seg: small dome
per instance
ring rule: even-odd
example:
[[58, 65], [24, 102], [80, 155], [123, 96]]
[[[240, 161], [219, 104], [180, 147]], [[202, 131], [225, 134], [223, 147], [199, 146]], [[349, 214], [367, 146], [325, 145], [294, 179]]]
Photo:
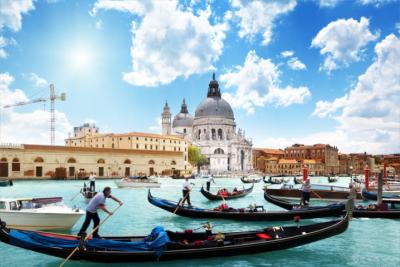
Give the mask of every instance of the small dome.
[[174, 117], [172, 126], [173, 128], [180, 127], [192, 127], [193, 123], [193, 118], [190, 114], [186, 113], [179, 113]]

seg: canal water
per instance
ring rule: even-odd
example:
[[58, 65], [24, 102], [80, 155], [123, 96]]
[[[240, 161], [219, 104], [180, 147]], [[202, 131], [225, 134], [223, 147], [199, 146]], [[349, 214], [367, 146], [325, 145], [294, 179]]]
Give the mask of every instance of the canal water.
[[[400, 266], [400, 220], [380, 219], [353, 219], [347, 231], [340, 235], [306, 245], [286, 250], [248, 255], [239, 255], [232, 257], [209, 258], [166, 262], [138, 263], [133, 266], [179, 266], [185, 267], [198, 266], [235, 266], [239, 267], [254, 266], [303, 266], [312, 267], [329, 266], [333, 267], [340, 266]], [[147, 235], [156, 225], [161, 225], [170, 230], [179, 231], [186, 229], [195, 229], [200, 227], [207, 219], [193, 219], [177, 216], [153, 206], [147, 202], [147, 189], [139, 189], [117, 188], [112, 180], [99, 180], [95, 183], [98, 190], [106, 186], [112, 186], [112, 193], [126, 203], [101, 227], [100, 235]], [[0, 187], [0, 197], [45, 197], [62, 196], [66, 204], [73, 206], [85, 207], [85, 202], [81, 194], [72, 201], [71, 200], [81, 188], [83, 181], [15, 181], [13, 187]], [[58, 258], [41, 254], [0, 243], [0, 266], [8, 267], [17, 266], [58, 266], [62, 261]], [[213, 219], [214, 231], [242, 231], [262, 228], [268, 226], [293, 225], [293, 222], [245, 222]], [[253, 203], [260, 205], [269, 210], [281, 209], [266, 202], [263, 197], [263, 181], [255, 185], [253, 192], [246, 197], [230, 201], [228, 204], [233, 207], [245, 207]], [[178, 200], [181, 196], [181, 185], [183, 181], [166, 178], [160, 180], [162, 184], [160, 189], [152, 189], [152, 195], [172, 200]], [[199, 192], [201, 185], [206, 182], [200, 179], [192, 181], [196, 184], [191, 196], [192, 205], [203, 207], [216, 207], [219, 202], [210, 202]], [[238, 178], [216, 179], [216, 184], [212, 184], [213, 187], [240, 187], [244, 186]], [[110, 266], [110, 265], [80, 261], [73, 261], [66, 266]], [[326, 178], [320, 177], [312, 177], [312, 183], [328, 184]], [[71, 232], [76, 234], [84, 220], [83, 216], [73, 228]], [[348, 186], [349, 178], [340, 178], [336, 185]], [[329, 220], [329, 219], [302, 220], [301, 224], [306, 224], [319, 221]], [[111, 200], [107, 200], [108, 209], [113, 209], [118, 204]], [[134, 264], [112, 264], [112, 266], [130, 266]], [[102, 218], [106, 217], [106, 213], [101, 213]]]

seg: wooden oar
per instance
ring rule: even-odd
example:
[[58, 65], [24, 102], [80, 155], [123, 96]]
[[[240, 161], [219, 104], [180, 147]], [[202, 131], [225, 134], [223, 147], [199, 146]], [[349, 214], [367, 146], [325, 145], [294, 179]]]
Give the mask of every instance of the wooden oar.
[[80, 190], [74, 197], [69, 200], [72, 201], [82, 192]]
[[172, 213], [175, 214], [181, 205], [182, 202], [183, 204], [189, 195], [191, 191], [194, 186], [191, 188], [190, 188], [186, 195], [185, 195], [183, 199], [180, 199], [176, 208], [174, 212]]
[[[111, 217], [122, 205], [118, 205], [112, 212], [112, 214], [110, 214], [96, 227], [85, 237], [84, 241], [86, 241], [95, 231]], [[79, 246], [75, 248], [69, 255], [59, 266], [60, 267], [64, 266], [64, 265], [75, 253], [79, 248]]]
[[314, 193], [318, 198], [322, 199], [322, 197], [314, 191], [312, 190], [311, 189], [310, 193]]

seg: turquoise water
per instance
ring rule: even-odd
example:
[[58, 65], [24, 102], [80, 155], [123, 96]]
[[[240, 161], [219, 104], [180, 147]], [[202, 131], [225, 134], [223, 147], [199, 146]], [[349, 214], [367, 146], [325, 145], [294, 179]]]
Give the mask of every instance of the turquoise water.
[[[286, 250], [250, 255], [240, 255], [232, 257], [201, 259], [153, 263], [135, 264], [135, 266], [217, 266], [319, 266], [400, 266], [400, 220], [368, 219], [353, 219], [348, 230], [341, 235], [299, 247]], [[118, 189], [112, 180], [104, 180], [95, 182], [98, 189], [108, 186], [112, 186], [113, 194], [126, 203], [101, 227], [100, 235], [147, 235], [155, 225], [161, 225], [170, 230], [196, 229], [204, 223], [206, 219], [193, 219], [177, 216], [150, 205], [147, 201], [147, 189]], [[85, 208], [85, 202], [80, 195], [73, 201], [69, 201], [81, 188], [83, 181], [16, 181], [13, 187], [0, 187], [0, 197], [41, 197], [62, 196], [66, 204], [71, 206], [75, 205]], [[0, 243], [0, 266], [58, 266], [62, 261], [58, 258], [44, 255]], [[214, 231], [241, 231], [261, 228], [261, 227], [292, 224], [292, 222], [242, 222], [226, 220], [212, 220]], [[245, 207], [251, 203], [255, 203], [273, 211], [280, 209], [266, 202], [263, 197], [262, 188], [265, 184], [261, 183], [255, 185], [253, 192], [244, 198], [229, 201], [229, 205], [233, 207]], [[152, 189], [153, 195], [172, 200], [178, 200], [181, 196], [181, 186], [183, 180], [161, 179], [162, 186], [158, 189]], [[219, 202], [211, 202], [202, 196], [199, 190], [204, 180], [195, 180], [196, 185], [191, 195], [192, 204], [201, 207], [216, 207]], [[243, 186], [239, 179], [216, 179], [217, 184], [212, 186]], [[72, 261], [68, 266], [105, 266], [110, 265], [80, 261]], [[326, 178], [312, 177], [312, 183], [326, 183]], [[71, 232], [77, 233], [83, 221], [83, 216], [74, 227]], [[111, 200], [106, 201], [110, 210], [118, 205]], [[341, 178], [337, 185], [348, 185], [348, 179]], [[322, 221], [327, 219], [317, 219], [313, 220], [303, 220], [303, 224], [318, 221]], [[131, 266], [134, 264], [116, 264], [112, 266]], [[105, 218], [104, 212], [100, 217]]]

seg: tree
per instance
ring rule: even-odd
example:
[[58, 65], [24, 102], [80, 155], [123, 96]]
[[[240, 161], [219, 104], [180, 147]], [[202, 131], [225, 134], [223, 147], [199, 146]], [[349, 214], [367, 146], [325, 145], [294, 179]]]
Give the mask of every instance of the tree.
[[189, 163], [193, 166], [197, 166], [198, 173], [200, 173], [200, 167], [208, 164], [208, 161], [206, 157], [200, 153], [200, 152], [199, 148], [194, 146], [190, 145], [188, 149], [188, 159]]

